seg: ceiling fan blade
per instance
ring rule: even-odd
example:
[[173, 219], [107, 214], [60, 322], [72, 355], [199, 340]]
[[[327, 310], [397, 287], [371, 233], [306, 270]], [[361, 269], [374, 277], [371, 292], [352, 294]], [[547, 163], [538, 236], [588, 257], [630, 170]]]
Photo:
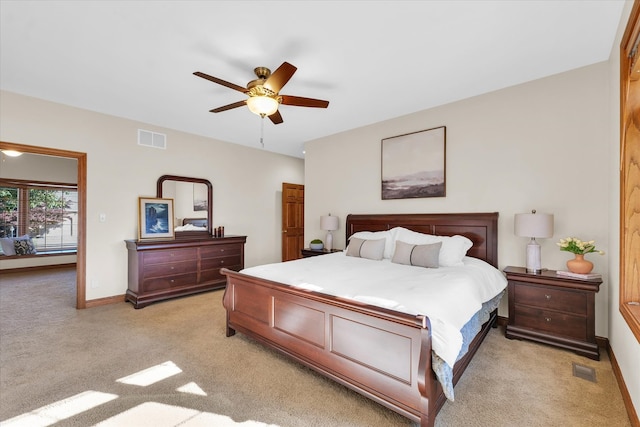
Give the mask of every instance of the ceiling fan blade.
[[296, 67], [286, 62], [285, 62], [268, 77], [263, 86], [277, 94], [281, 89], [290, 79], [296, 71], [298, 69]]
[[210, 110], [210, 112], [215, 113], [217, 113], [225, 111], [236, 108], [241, 107], [246, 105], [246, 100], [242, 101], [240, 101], [220, 107]]
[[329, 101], [322, 100], [316, 99], [293, 96], [285, 95], [281, 95], [282, 100], [280, 104], [286, 105], [299, 106], [303, 107], [326, 108], [329, 106]]
[[246, 88], [226, 81], [209, 75], [198, 71], [193, 73], [195, 75], [213, 82], [235, 90], [243, 93], [247, 93], [248, 91]]
[[278, 124], [283, 123], [283, 121], [282, 117], [279, 112], [280, 111], [276, 111], [276, 112], [269, 116], [268, 115], [269, 119], [274, 123], [272, 124]]

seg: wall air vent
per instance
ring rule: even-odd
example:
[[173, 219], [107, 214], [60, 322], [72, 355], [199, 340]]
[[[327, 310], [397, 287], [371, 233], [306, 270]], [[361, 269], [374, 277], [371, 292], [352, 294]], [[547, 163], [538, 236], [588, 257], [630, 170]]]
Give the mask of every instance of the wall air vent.
[[166, 149], [166, 135], [164, 134], [154, 132], [140, 129], [138, 129], [138, 145], [146, 146], [155, 148]]

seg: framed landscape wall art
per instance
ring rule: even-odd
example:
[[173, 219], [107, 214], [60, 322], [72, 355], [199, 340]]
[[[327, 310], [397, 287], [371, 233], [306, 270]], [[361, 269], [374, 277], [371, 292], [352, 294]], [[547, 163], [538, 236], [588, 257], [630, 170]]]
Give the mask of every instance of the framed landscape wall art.
[[445, 197], [446, 193], [445, 169], [446, 163], [446, 126], [440, 127], [388, 138], [382, 140], [382, 200], [395, 199], [438, 197]]
[[175, 237], [174, 230], [173, 199], [161, 198], [155, 198], [139, 197], [139, 239], [171, 239]]

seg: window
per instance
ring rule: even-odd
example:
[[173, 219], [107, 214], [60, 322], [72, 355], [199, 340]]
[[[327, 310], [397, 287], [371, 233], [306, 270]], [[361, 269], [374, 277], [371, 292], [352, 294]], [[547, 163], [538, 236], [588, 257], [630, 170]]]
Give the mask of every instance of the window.
[[77, 186], [73, 184], [50, 183], [0, 179], [0, 237], [14, 237], [28, 235], [32, 238], [35, 247], [38, 252], [48, 252], [77, 250], [78, 202]]

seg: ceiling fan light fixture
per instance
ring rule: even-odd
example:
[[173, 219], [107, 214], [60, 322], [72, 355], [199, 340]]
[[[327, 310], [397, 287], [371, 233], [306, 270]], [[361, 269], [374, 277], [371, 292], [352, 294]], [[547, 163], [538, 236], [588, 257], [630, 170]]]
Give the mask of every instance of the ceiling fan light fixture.
[[271, 97], [267, 96], [254, 96], [247, 99], [247, 105], [250, 111], [257, 115], [264, 116], [269, 116], [273, 114], [278, 110], [279, 102], [275, 99]]

